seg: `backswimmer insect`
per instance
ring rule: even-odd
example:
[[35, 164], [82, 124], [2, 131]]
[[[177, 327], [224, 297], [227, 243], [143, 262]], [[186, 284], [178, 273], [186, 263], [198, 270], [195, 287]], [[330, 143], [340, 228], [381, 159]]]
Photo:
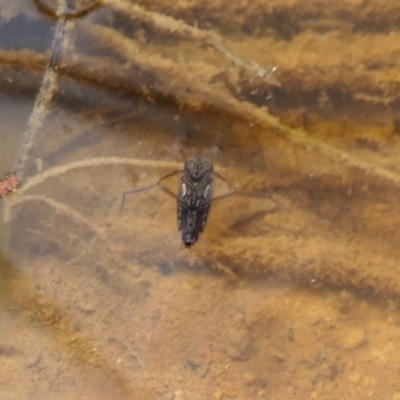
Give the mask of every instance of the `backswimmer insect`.
[[[133, 194], [153, 188], [157, 186], [177, 200], [177, 213], [178, 229], [181, 233], [183, 243], [186, 248], [192, 247], [198, 240], [205, 227], [212, 203], [235, 195], [257, 198], [268, 198], [284, 209], [290, 212], [290, 210], [280, 202], [272, 197], [271, 193], [261, 193], [232, 191], [229, 184], [226, 179], [214, 170], [212, 161], [205, 158], [190, 158], [185, 162], [183, 170], [177, 170], [170, 173], [161, 178], [155, 183], [151, 185], [123, 192], [120, 211], [122, 212], [127, 195]], [[176, 194], [162, 184], [163, 180], [182, 173], [179, 183], [178, 194]], [[213, 198], [214, 186], [214, 178], [217, 178], [226, 183], [230, 191], [227, 193]]]

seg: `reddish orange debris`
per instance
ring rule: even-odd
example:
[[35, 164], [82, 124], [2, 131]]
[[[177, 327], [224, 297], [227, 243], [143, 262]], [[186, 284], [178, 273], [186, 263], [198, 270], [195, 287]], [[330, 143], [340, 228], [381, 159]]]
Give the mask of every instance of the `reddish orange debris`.
[[20, 183], [14, 173], [10, 173], [10, 174], [6, 176], [3, 180], [0, 180], [0, 197], [3, 197], [10, 193], [15, 191], [18, 187]]

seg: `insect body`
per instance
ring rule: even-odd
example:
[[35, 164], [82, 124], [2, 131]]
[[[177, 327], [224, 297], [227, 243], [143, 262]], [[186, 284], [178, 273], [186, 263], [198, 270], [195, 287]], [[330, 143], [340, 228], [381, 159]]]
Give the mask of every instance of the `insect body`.
[[189, 248], [197, 241], [204, 229], [211, 206], [211, 202], [213, 195], [214, 184], [213, 171], [213, 165], [209, 160], [202, 158], [188, 160], [185, 164], [184, 173], [179, 183], [177, 211], [178, 217], [178, 228], [182, 235], [182, 240], [185, 246]]
[[[289, 211], [283, 204], [275, 199], [268, 193], [247, 193], [232, 191], [217, 197], [213, 197], [214, 187], [214, 178], [222, 179], [229, 187], [228, 182], [218, 173], [214, 171], [212, 162], [205, 158], [191, 158], [185, 162], [184, 169], [171, 172], [163, 177], [157, 182], [151, 185], [127, 191], [123, 193], [121, 204], [121, 212], [123, 209], [126, 196], [135, 193], [147, 190], [152, 188], [158, 186], [169, 195], [177, 200], [177, 212], [178, 228], [181, 233], [183, 242], [186, 248], [192, 247], [198, 240], [205, 227], [210, 210], [212, 202], [224, 199], [233, 195], [261, 198], [269, 198], [281, 207]], [[177, 195], [162, 184], [162, 180], [182, 173], [179, 183], [178, 193]]]

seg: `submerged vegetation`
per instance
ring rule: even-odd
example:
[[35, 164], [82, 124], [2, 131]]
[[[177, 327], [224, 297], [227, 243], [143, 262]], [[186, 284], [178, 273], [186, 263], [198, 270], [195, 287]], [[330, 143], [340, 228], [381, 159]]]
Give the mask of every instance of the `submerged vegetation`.
[[[300, 391], [306, 399], [330, 390], [335, 398], [374, 391], [383, 397], [389, 389], [349, 361], [357, 355], [370, 365], [389, 356], [390, 349], [376, 350], [373, 363], [361, 349], [370, 341], [385, 342], [383, 331], [391, 331], [393, 347], [398, 339], [386, 318], [395, 324], [400, 293], [399, 250], [397, 244], [399, 173], [398, 24], [399, 6], [391, 2], [327, 1], [257, 1], [243, 6], [241, 2], [223, 1], [209, 4], [199, 1], [181, 1], [171, 6], [162, 1], [133, 2], [126, 0], [36, 0], [27, 8], [23, 0], [2, 5], [0, 63], [1, 101], [8, 104], [0, 112], [5, 128], [1, 138], [0, 160], [15, 160], [14, 164], [0, 164], [1, 185], [1, 229], [11, 253], [18, 256], [15, 272], [0, 276], [0, 285], [12, 281], [11, 312], [22, 330], [41, 326], [55, 353], [61, 344], [64, 362], [72, 358], [82, 372], [97, 366], [96, 380], [106, 379], [105, 398], [139, 398], [182, 399], [272, 396], [282, 399], [289, 384], [311, 383]], [[175, 144], [182, 141], [190, 154], [203, 154], [218, 143], [222, 147], [216, 165], [232, 186], [250, 192], [274, 190], [293, 213], [280, 213], [266, 201], [232, 198], [213, 207], [204, 237], [190, 252], [179, 245], [175, 205], [158, 192], [132, 196], [122, 217], [117, 211], [123, 190], [152, 183], [167, 171], [182, 167]], [[55, 362], [44, 349], [13, 365], [14, 370]], [[26, 354], [24, 343], [0, 345], [0, 355]], [[15, 34], [14, 24], [33, 30], [33, 35]], [[8, 186], [11, 170], [21, 182], [21, 188]], [[369, 315], [382, 329], [377, 334], [366, 322]], [[329, 351], [336, 347], [349, 353], [335, 359]], [[13, 119], [13, 98], [24, 104]], [[202, 345], [199, 351], [186, 335], [188, 331]], [[276, 373], [283, 379], [278, 386], [269, 379]], [[206, 392], [202, 392], [203, 377], [211, 378]], [[242, 379], [243, 385], [235, 389], [232, 382]], [[209, 322], [210, 332], [203, 327], [202, 317]], [[397, 373], [394, 360], [388, 374]], [[38, 342], [34, 332], [28, 340]], [[373, 307], [383, 308], [382, 317]]]

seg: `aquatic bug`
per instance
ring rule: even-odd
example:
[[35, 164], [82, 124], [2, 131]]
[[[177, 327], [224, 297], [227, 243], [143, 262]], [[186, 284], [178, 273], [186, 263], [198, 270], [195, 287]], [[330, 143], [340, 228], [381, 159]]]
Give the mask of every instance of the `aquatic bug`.
[[[272, 197], [271, 193], [257, 193], [232, 191], [229, 184], [226, 179], [214, 170], [212, 162], [205, 158], [190, 158], [185, 162], [183, 170], [177, 170], [170, 173], [161, 178], [155, 183], [151, 185], [130, 190], [123, 192], [120, 210], [122, 212], [127, 194], [128, 195], [136, 193], [158, 186], [169, 195], [177, 200], [177, 214], [178, 228], [181, 233], [183, 242], [186, 248], [192, 247], [198, 240], [204, 230], [211, 207], [212, 202], [218, 201], [229, 197], [235, 195], [260, 198], [269, 198], [281, 207], [289, 211], [282, 203]], [[163, 180], [182, 173], [179, 183], [178, 194], [176, 194], [162, 184]], [[213, 198], [214, 188], [214, 178], [220, 179], [228, 185], [230, 192]]]

